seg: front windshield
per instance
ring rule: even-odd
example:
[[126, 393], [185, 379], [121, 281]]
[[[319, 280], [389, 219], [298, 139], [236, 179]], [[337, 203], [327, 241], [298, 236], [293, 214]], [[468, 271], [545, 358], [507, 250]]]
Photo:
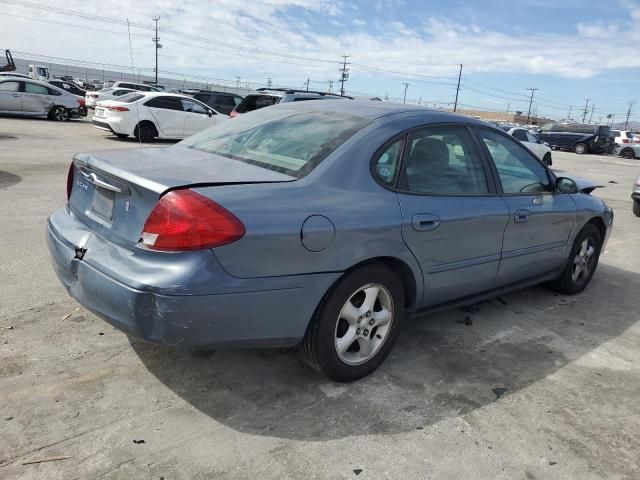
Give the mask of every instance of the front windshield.
[[350, 137], [365, 126], [370, 120], [345, 113], [322, 110], [318, 111], [281, 109], [277, 107], [269, 107], [233, 119], [211, 128], [185, 140], [179, 144], [185, 147], [222, 156], [258, 166], [299, 178], [305, 175]]

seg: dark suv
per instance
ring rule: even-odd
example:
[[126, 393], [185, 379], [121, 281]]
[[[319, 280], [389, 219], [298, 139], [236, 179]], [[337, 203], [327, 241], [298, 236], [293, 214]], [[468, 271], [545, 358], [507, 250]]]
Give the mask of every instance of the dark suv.
[[352, 99], [352, 97], [342, 96], [325, 92], [289, 89], [275, 89], [260, 88], [254, 93], [247, 95], [237, 107], [231, 112], [230, 116], [234, 117], [238, 115], [279, 103], [292, 102], [311, 100], [338, 99]]
[[239, 104], [240, 104], [243, 98], [238, 95], [226, 92], [205, 91], [201, 91], [193, 94], [193, 98], [202, 102], [213, 108], [215, 110], [228, 116], [234, 108]]
[[612, 132], [608, 126], [600, 126], [577, 124], [550, 123], [541, 127], [538, 134], [541, 139], [546, 142], [554, 148], [560, 149], [571, 150], [578, 154], [591, 153], [610, 153], [614, 145]]

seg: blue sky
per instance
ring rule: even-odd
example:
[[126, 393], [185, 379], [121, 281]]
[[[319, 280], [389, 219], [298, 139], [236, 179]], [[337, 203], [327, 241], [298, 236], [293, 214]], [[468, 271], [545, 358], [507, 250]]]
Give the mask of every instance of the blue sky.
[[[386, 0], [356, 1], [328, 0], [256, 0], [249, 4], [235, 0], [128, 1], [112, 0], [106, 10], [104, 2], [70, 0], [60, 7], [74, 13], [57, 10], [59, 2], [48, 2], [45, 9], [20, 1], [0, 1], [0, 28], [3, 32], [3, 47], [46, 55], [122, 65], [130, 63], [125, 17], [131, 19], [134, 63], [141, 68], [152, 68], [151, 16], [160, 15], [161, 42], [160, 69], [233, 82], [237, 76], [254, 87], [271, 77], [274, 85], [301, 86], [310, 77], [312, 88], [327, 89], [329, 80], [337, 81], [340, 54], [349, 54], [352, 65], [346, 88], [349, 93], [368, 93], [401, 100], [406, 81], [408, 100], [443, 106], [454, 100], [458, 64], [463, 63], [461, 104], [499, 110], [527, 110], [528, 87], [535, 87], [534, 110], [553, 117], [567, 117], [570, 108], [575, 119], [588, 97], [594, 106], [594, 122], [612, 112], [620, 121], [630, 100], [637, 100], [640, 68], [640, 0], [587, 1], [571, 0], [521, 0], [516, 2], [455, 0], [441, 1]], [[52, 42], [46, 23], [65, 26], [57, 30], [56, 42]], [[110, 17], [103, 20], [81, 16], [93, 13]]]

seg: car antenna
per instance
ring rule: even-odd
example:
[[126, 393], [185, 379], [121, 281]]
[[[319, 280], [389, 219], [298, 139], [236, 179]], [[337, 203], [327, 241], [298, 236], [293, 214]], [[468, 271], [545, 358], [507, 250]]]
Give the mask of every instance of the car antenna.
[[[133, 56], [130, 26], [129, 20], [127, 17], [127, 22], [128, 34], [130, 54], [132, 73], [135, 82], [135, 70]], [[142, 148], [142, 140], [140, 128], [139, 108], [137, 100], [135, 103], [136, 109], [136, 113], [138, 129], [138, 138], [139, 142], [140, 152], [141, 154]]]

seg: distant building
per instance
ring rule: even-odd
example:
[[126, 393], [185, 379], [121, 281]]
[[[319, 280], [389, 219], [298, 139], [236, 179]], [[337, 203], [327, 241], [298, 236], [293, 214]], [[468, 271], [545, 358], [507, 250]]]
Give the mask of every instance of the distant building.
[[514, 123], [522, 125], [530, 124], [533, 125], [542, 125], [553, 122], [554, 120], [542, 117], [531, 115], [528, 123], [526, 112], [522, 112], [518, 111], [510, 113], [495, 111], [457, 109], [456, 113], [487, 121], [492, 121]]

